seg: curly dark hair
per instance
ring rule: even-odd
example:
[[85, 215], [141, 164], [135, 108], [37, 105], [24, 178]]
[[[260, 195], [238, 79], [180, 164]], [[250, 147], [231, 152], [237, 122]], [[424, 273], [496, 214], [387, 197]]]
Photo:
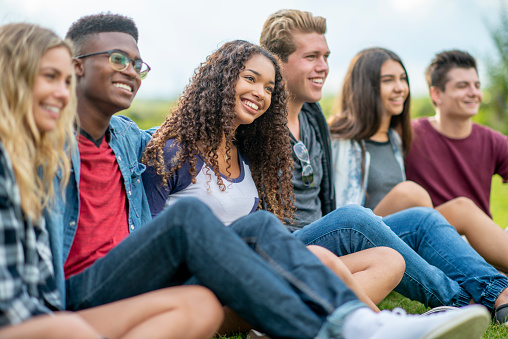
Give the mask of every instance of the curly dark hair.
[[[287, 124], [286, 88], [277, 59], [269, 52], [257, 45], [241, 40], [236, 40], [225, 44], [212, 54], [197, 68], [191, 81], [179, 98], [177, 106], [154, 135], [147, 147], [142, 161], [155, 169], [156, 173], [162, 177], [162, 184], [166, 185], [168, 180], [185, 162], [189, 162], [191, 174], [195, 183], [197, 157], [200, 151], [214, 172], [221, 190], [227, 189], [218, 170], [218, 148], [226, 137], [226, 154], [230, 160], [231, 143], [235, 142], [241, 153], [247, 157], [260, 198], [260, 206], [264, 200], [267, 209], [277, 215], [281, 220], [285, 217], [292, 218], [294, 211], [294, 198], [291, 181], [293, 164], [289, 131]], [[236, 95], [235, 87], [245, 63], [255, 55], [263, 55], [272, 62], [275, 70], [275, 81], [271, 104], [266, 112], [249, 125], [241, 125], [235, 130], [234, 126]], [[171, 168], [165, 165], [163, 154], [166, 143], [169, 139], [174, 139], [179, 149], [171, 162]]]
[[87, 39], [94, 35], [105, 32], [119, 32], [129, 34], [138, 42], [138, 29], [132, 18], [118, 14], [113, 14], [108, 12], [106, 13], [101, 13], [82, 17], [73, 23], [70, 27], [66, 35], [66, 39], [70, 39], [73, 43], [76, 56], [78, 53], [79, 55], [80, 48]]

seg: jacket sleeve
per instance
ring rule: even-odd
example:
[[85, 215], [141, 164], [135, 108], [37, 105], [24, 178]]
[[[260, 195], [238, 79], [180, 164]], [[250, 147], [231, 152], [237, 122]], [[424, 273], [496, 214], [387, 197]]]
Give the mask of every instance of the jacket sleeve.
[[15, 182], [12, 170], [0, 148], [0, 314], [0, 326], [17, 324], [37, 315], [51, 312], [45, 306], [41, 304], [40, 300], [29, 295], [27, 289], [27, 285], [23, 282], [22, 277], [30, 273], [30, 269], [25, 262], [25, 255], [22, 240], [26, 237], [25, 226], [21, 209], [19, 192]]

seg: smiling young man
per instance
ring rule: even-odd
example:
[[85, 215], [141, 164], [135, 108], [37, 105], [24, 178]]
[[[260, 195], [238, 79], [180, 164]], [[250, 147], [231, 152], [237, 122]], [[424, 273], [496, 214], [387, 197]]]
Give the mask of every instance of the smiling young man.
[[429, 87], [431, 99], [436, 112], [435, 116], [413, 120], [414, 140], [406, 161], [407, 177], [423, 186], [429, 192], [435, 207], [460, 196], [469, 198], [486, 214], [490, 216], [490, 195], [492, 176], [499, 173], [504, 183], [508, 182], [508, 144], [506, 136], [489, 128], [473, 122], [472, 118], [477, 114], [482, 100], [482, 94], [475, 59], [467, 52], [452, 50], [438, 54], [426, 70], [426, 76]]
[[[308, 245], [319, 245], [328, 249], [337, 255], [343, 256], [369, 248], [381, 246], [393, 248], [405, 258], [406, 270], [401, 281], [395, 290], [408, 298], [419, 301], [428, 306], [452, 305], [457, 306], [469, 304], [471, 300], [484, 305], [493, 310], [508, 302], [508, 279], [500, 274], [463, 241], [454, 228], [437, 212], [430, 208], [416, 208], [393, 214], [382, 219], [376, 216], [369, 210], [357, 205], [349, 205], [336, 209], [332, 174], [330, 137], [327, 124], [319, 105], [322, 87], [328, 73], [328, 57], [330, 52], [325, 39], [326, 23], [324, 18], [296, 10], [281, 10], [269, 16], [264, 24], [260, 40], [262, 46], [279, 56], [289, 93], [288, 112], [288, 124], [291, 134], [294, 164], [293, 181], [296, 211], [294, 221], [288, 220], [288, 228], [294, 231], [293, 235]], [[352, 262], [350, 268], [354, 273], [358, 268], [359, 262]], [[361, 287], [377, 288], [367, 283]]]
[[485, 126], [473, 122], [472, 118], [477, 114], [482, 100], [482, 94], [475, 59], [467, 52], [454, 50], [438, 53], [425, 72], [430, 92], [431, 100], [436, 112], [435, 116], [420, 118], [413, 121], [413, 140], [411, 148], [405, 160], [407, 178], [419, 184], [427, 190], [436, 209], [454, 226], [461, 235], [465, 235], [470, 243], [488, 262], [508, 273], [508, 258], [502, 248], [508, 247], [508, 235], [492, 219], [490, 211], [490, 195], [492, 178], [496, 173], [502, 177], [503, 182], [508, 182], [508, 144], [506, 136]]

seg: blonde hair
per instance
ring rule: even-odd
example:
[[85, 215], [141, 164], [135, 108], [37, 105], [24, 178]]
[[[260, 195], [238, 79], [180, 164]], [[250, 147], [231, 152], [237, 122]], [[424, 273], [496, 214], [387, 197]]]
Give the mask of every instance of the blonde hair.
[[40, 133], [34, 121], [33, 104], [33, 90], [35, 81], [39, 73], [39, 68], [42, 57], [48, 50], [58, 47], [65, 47], [72, 57], [72, 49], [70, 44], [64, 41], [51, 31], [36, 25], [21, 23], [4, 25], [0, 27], [0, 68], [2, 72], [0, 79], [0, 141], [12, 160], [15, 177], [20, 192], [22, 209], [26, 217], [35, 221], [42, 215], [42, 211], [52, 202], [55, 195], [54, 179], [57, 174], [62, 178], [60, 188], [62, 192], [68, 180], [70, 171], [69, 155], [74, 141], [73, 124], [76, 114], [75, 79], [72, 79], [69, 90], [71, 94], [68, 105], [60, 114], [56, 127], [53, 131], [46, 133]]
[[260, 45], [278, 56], [283, 62], [287, 62], [289, 55], [296, 51], [297, 47], [293, 37], [293, 32], [326, 34], [326, 19], [320, 16], [314, 16], [309, 12], [287, 9], [283, 9], [271, 14], [264, 23], [260, 39]]

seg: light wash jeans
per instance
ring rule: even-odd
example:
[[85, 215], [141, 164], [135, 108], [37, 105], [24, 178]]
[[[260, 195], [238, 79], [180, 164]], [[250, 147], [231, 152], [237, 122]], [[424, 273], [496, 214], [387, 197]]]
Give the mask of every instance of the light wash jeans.
[[220, 301], [234, 310], [247, 321], [260, 330], [276, 338], [313, 338], [319, 333], [319, 338], [340, 337], [343, 321], [350, 312], [364, 306], [334, 273], [321, 264], [319, 260], [306, 249], [304, 244], [293, 237], [271, 212], [256, 212], [238, 220], [229, 227], [225, 227], [208, 208], [196, 199], [186, 198], [169, 207], [154, 220], [133, 233], [105, 256], [81, 273], [69, 278], [66, 283], [68, 309], [77, 310], [99, 305], [158, 289], [182, 284], [193, 277], [216, 294]]
[[402, 280], [395, 290], [408, 298], [421, 302], [426, 306], [434, 307], [442, 305], [465, 306], [472, 299], [492, 310], [496, 298], [508, 285], [508, 278], [501, 275], [470, 247], [438, 212], [429, 208], [413, 208], [382, 218], [373, 214], [371, 210], [357, 205], [347, 205], [336, 210], [317, 221], [292, 234], [306, 244], [320, 245], [340, 256], [360, 251], [364, 249], [381, 246], [391, 247], [399, 252], [406, 260], [406, 269]]

